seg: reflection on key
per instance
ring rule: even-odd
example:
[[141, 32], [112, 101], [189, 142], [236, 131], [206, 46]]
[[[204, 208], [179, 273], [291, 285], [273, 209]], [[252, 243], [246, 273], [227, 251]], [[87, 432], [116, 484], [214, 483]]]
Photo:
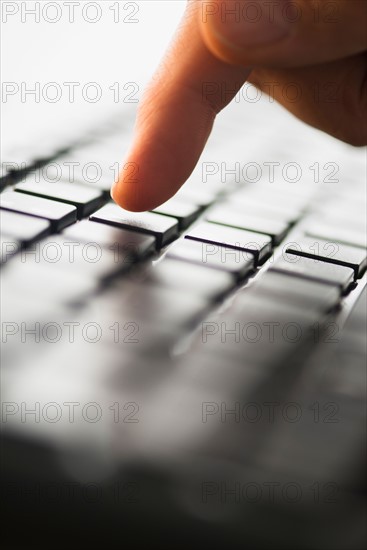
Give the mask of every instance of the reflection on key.
[[332, 222], [327, 220], [323, 221], [312, 220], [306, 230], [307, 235], [313, 238], [313, 237], [320, 238], [326, 241], [344, 244], [351, 246], [356, 246], [365, 249], [367, 246], [367, 240], [366, 231], [353, 229], [352, 227], [346, 227], [340, 224], [340, 220]]
[[311, 258], [315, 261], [320, 262], [320, 261], [332, 263], [352, 268], [355, 273], [355, 278], [361, 277], [367, 265], [367, 260], [366, 251], [362, 249], [334, 242], [327, 241], [317, 238], [304, 238], [298, 243], [292, 243], [286, 247], [286, 253]]
[[54, 230], [60, 230], [76, 221], [77, 217], [77, 209], [73, 206], [43, 198], [10, 191], [0, 195], [0, 208], [12, 211], [31, 215], [49, 220]]
[[153, 283], [164, 287], [176, 289], [177, 292], [184, 291], [193, 293], [211, 300], [215, 300], [230, 290], [234, 285], [233, 279], [230, 274], [223, 271], [215, 270], [202, 266], [167, 258], [163, 260], [157, 265], [151, 268], [148, 273], [148, 280]]
[[157, 247], [160, 248], [175, 238], [178, 234], [178, 224], [176, 220], [172, 218], [151, 212], [135, 213], [129, 212], [121, 208], [115, 204], [109, 203], [93, 214], [90, 219], [96, 221], [152, 235], [156, 238]]
[[41, 197], [62, 202], [73, 205], [77, 208], [78, 215], [79, 219], [88, 215], [98, 208], [105, 202], [102, 193], [97, 190], [80, 185], [61, 182], [54, 183], [43, 180], [37, 183], [22, 183], [16, 186], [15, 190], [19, 192]]
[[190, 327], [203, 315], [208, 307], [208, 300], [186, 291], [179, 292], [175, 289], [158, 287], [153, 285], [143, 285], [132, 282], [124, 281], [117, 284], [118, 292], [114, 290], [109, 293], [112, 297], [109, 306], [113, 314], [117, 315], [130, 316], [138, 322], [146, 322], [161, 323], [165, 325], [177, 327]]
[[254, 256], [256, 263], [263, 262], [271, 251], [271, 237], [257, 233], [224, 226], [208, 222], [203, 222], [188, 231], [185, 236], [186, 238], [214, 244], [219, 246], [223, 246], [240, 250], [244, 252], [246, 258], [249, 258], [251, 253]]
[[189, 226], [196, 219], [200, 212], [200, 208], [196, 205], [192, 203], [187, 200], [176, 197], [173, 197], [155, 209], [154, 208], [153, 212], [164, 215], [173, 217], [178, 220], [180, 229], [183, 229]]
[[294, 277], [289, 274], [268, 270], [251, 288], [253, 295], [267, 296], [271, 299], [276, 300], [294, 305], [307, 309], [315, 309], [321, 312], [328, 312], [340, 303], [340, 293], [338, 287], [325, 283], [298, 277]]
[[0, 216], [0, 222], [1, 234], [4, 236], [9, 236], [14, 238], [23, 245], [28, 245], [50, 233], [51, 229], [50, 223], [46, 220], [25, 215], [9, 211], [3, 210]]
[[315, 262], [314, 259], [298, 256], [290, 256], [289, 259], [285, 258], [280, 259], [271, 267], [269, 271], [276, 271], [288, 273], [300, 277], [317, 281], [325, 282], [332, 285], [339, 287], [340, 292], [346, 292], [354, 280], [354, 273], [353, 269], [339, 265], [325, 262]]
[[239, 279], [244, 277], [254, 270], [254, 257], [250, 253], [248, 258], [242, 251], [210, 243], [202, 242], [190, 239], [183, 239], [171, 246], [168, 250], [167, 257], [178, 259], [212, 268], [226, 271]]
[[206, 219], [212, 222], [232, 227], [256, 232], [270, 236], [274, 244], [278, 244], [285, 236], [289, 228], [289, 224], [282, 221], [254, 214], [245, 210], [241, 213], [226, 206], [216, 207], [216, 208], [207, 214]]
[[69, 227], [63, 232], [63, 236], [74, 241], [89, 243], [93, 242], [97, 243], [102, 247], [117, 251], [121, 250], [128, 251], [135, 257], [141, 258], [155, 251], [155, 237], [124, 229], [87, 220], [83, 220]]

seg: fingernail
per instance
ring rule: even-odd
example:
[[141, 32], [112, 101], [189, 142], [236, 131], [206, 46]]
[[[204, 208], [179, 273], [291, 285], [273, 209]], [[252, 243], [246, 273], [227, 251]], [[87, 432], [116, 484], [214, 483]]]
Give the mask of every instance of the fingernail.
[[[207, 22], [214, 26], [214, 30], [224, 42], [230, 45], [237, 47], [256, 46], [269, 45], [285, 37], [289, 34], [293, 17], [292, 8], [288, 0], [231, 0], [223, 1], [207, 2], [206, 11], [203, 11], [203, 23]], [[211, 3], [211, 10], [208, 9]]]

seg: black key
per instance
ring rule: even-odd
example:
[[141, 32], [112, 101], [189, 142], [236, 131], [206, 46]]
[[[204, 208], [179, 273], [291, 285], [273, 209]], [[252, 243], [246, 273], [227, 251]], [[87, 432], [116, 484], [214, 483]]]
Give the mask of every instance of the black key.
[[316, 262], [312, 259], [299, 256], [292, 256], [288, 259], [284, 258], [280, 259], [271, 267], [269, 271], [277, 271], [286, 273], [312, 280], [319, 281], [338, 286], [342, 292], [347, 290], [354, 281], [354, 272], [351, 268], [324, 262]]
[[0, 207], [4, 209], [37, 217], [46, 219], [50, 221], [53, 230], [60, 230], [76, 221], [77, 217], [77, 211], [75, 207], [55, 201], [21, 193], [9, 191], [0, 195]]
[[205, 298], [213, 300], [228, 292], [234, 285], [231, 275], [223, 271], [213, 270], [203, 266], [195, 265], [172, 259], [165, 259], [153, 267], [151, 267], [148, 273], [148, 280], [163, 287], [177, 289], [177, 291], [182, 291], [191, 292]]
[[314, 221], [312, 220], [306, 230], [307, 235], [312, 237], [320, 238], [328, 242], [346, 244], [346, 245], [359, 247], [365, 249], [367, 246], [367, 241], [366, 232], [362, 230], [361, 231], [342, 225], [336, 221], [333, 223], [329, 221]]
[[90, 219], [96, 221], [152, 235], [156, 238], [157, 248], [160, 248], [168, 243], [178, 235], [178, 222], [172, 218], [150, 212], [136, 213], [129, 212], [121, 208], [117, 205], [109, 203], [93, 214]]
[[359, 278], [363, 273], [367, 264], [367, 260], [366, 251], [359, 248], [354, 247], [338, 243], [325, 241], [318, 238], [304, 238], [298, 243], [291, 243], [286, 249], [286, 253], [311, 258], [317, 262], [326, 262], [341, 265], [352, 268], [355, 273], [355, 278]]
[[145, 235], [135, 232], [87, 220], [83, 220], [78, 223], [71, 226], [63, 232], [63, 236], [67, 239], [88, 243], [95, 242], [101, 246], [116, 251], [129, 251], [135, 257], [143, 257], [155, 251], [155, 238], [149, 235]]
[[157, 208], [153, 210], [153, 212], [164, 215], [173, 217], [177, 219], [179, 223], [179, 228], [184, 229], [191, 225], [200, 213], [200, 208], [196, 205], [186, 200], [174, 197], [163, 204]]
[[8, 237], [4, 235], [0, 235], [0, 263], [2, 264], [6, 262], [9, 258], [17, 253], [21, 248], [21, 244], [18, 240], [13, 237]]
[[268, 271], [252, 286], [252, 293], [258, 295], [277, 300], [306, 309], [315, 309], [321, 312], [328, 312], [337, 306], [340, 301], [340, 292], [338, 287], [324, 283], [307, 279], [300, 278], [274, 271]]
[[105, 201], [101, 192], [83, 185], [73, 184], [62, 182], [52, 183], [45, 180], [36, 183], [23, 183], [19, 184], [15, 187], [15, 191], [45, 198], [73, 205], [77, 208], [77, 213], [79, 218], [87, 216], [100, 207]]
[[270, 236], [274, 244], [278, 244], [285, 236], [289, 229], [289, 224], [282, 221], [246, 212], [241, 213], [226, 206], [220, 206], [209, 212], [206, 218], [208, 221], [244, 230], [253, 231]]
[[250, 253], [254, 256], [256, 263], [263, 262], [271, 252], [271, 237], [257, 233], [224, 226], [208, 222], [203, 222], [190, 230], [184, 237], [190, 239], [213, 244], [217, 246], [224, 246], [228, 248], [238, 249], [242, 251], [245, 259], [248, 259]]
[[189, 239], [183, 239], [176, 243], [168, 249], [166, 258], [173, 258], [182, 260], [205, 266], [211, 268], [223, 270], [233, 275], [239, 279], [244, 277], [250, 273], [254, 268], [254, 258], [251, 253], [247, 259], [242, 253], [242, 251], [202, 242]]
[[0, 213], [0, 221], [1, 233], [5, 236], [9, 236], [14, 238], [24, 246], [32, 243], [46, 236], [50, 233], [51, 229], [50, 223], [46, 220], [4, 210]]

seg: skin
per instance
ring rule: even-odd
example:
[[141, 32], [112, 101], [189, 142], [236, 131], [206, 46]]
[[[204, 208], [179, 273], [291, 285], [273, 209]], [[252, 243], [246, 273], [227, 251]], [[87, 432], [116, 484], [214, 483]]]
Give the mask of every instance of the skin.
[[[190, 175], [198, 160], [209, 136], [216, 116], [233, 98], [247, 80], [275, 99], [301, 120], [339, 139], [355, 146], [367, 145], [367, 73], [366, 66], [367, 34], [367, 0], [292, 0], [293, 7], [287, 7], [288, 0], [274, 0], [273, 24], [265, 14], [270, 0], [256, 0], [261, 8], [261, 20], [250, 23], [240, 14], [237, 20], [225, 10], [243, 8], [247, 0], [191, 0], [171, 44], [146, 91], [139, 108], [131, 147], [125, 159], [119, 179], [110, 192], [112, 197], [122, 208], [133, 211], [151, 210], [167, 200], [176, 193]], [[282, 92], [289, 83], [294, 83], [302, 93], [296, 102]], [[231, 90], [231, 94], [221, 94], [219, 85], [216, 93], [202, 93], [208, 83], [225, 83], [225, 90]], [[296, 3], [299, 8], [297, 21], [287, 23], [283, 9], [293, 9]], [[287, 12], [290, 19], [296, 18], [297, 12]]]

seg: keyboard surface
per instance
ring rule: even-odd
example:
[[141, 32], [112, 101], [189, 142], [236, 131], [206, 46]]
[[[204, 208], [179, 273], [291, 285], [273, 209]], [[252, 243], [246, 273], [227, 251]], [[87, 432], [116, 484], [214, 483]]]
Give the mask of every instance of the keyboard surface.
[[[0, 194], [2, 298], [2, 362], [3, 432], [8, 446], [29, 445], [56, 452], [59, 479], [71, 479], [78, 484], [101, 483], [138, 464], [144, 474], [164, 475], [163, 486], [172, 486], [179, 501], [173, 504], [195, 518], [229, 517], [237, 530], [236, 507], [253, 516], [253, 525], [245, 526], [255, 547], [264, 548], [266, 537], [258, 531], [263, 517], [285, 515], [273, 532], [279, 548], [293, 545], [296, 535], [284, 539], [283, 529], [288, 529], [294, 486], [302, 496], [302, 510], [292, 510], [296, 521], [315, 520], [315, 486], [321, 492], [319, 513], [326, 526], [332, 524], [327, 503], [337, 486], [339, 527], [319, 547], [334, 548], [352, 511], [359, 508], [361, 494], [355, 489], [362, 475], [366, 343], [366, 188], [362, 157], [343, 145], [337, 150], [351, 181], [330, 184], [299, 181], [256, 181], [218, 175], [204, 184], [199, 167], [175, 197], [151, 212], [130, 213], [115, 205], [109, 197], [123, 129], [113, 120], [96, 137], [83, 136], [67, 151], [54, 151], [41, 165], [30, 162], [30, 170], [14, 170], [9, 158], [2, 180], [4, 191]], [[258, 516], [252, 511], [253, 497], [233, 494], [249, 484], [263, 491], [271, 483], [290, 490], [289, 497], [260, 498]], [[279, 157], [292, 164], [292, 148], [286, 140]], [[206, 158], [222, 162], [215, 138]], [[236, 159], [243, 151], [233, 138], [226, 147]], [[87, 173], [82, 167], [92, 162], [98, 165], [97, 173]], [[302, 548], [314, 548], [315, 540], [305, 538]], [[64, 168], [80, 162], [72, 175]], [[32, 480], [43, 476], [25, 468]], [[312, 158], [312, 143], [304, 144]], [[24, 457], [33, 456], [27, 446]]]

